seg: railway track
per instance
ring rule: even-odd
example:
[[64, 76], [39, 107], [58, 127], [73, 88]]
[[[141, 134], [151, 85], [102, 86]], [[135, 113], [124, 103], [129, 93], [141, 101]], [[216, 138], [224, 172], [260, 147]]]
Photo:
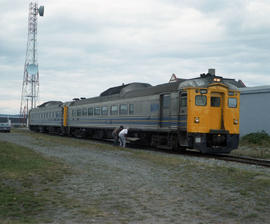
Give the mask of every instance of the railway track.
[[183, 153], [186, 155], [194, 156], [198, 157], [211, 158], [219, 160], [234, 162], [235, 162], [252, 165], [267, 167], [270, 167], [270, 160], [259, 159], [247, 157], [235, 156], [234, 155], [218, 154], [214, 155], [210, 154], [202, 154], [198, 152], [191, 151], [187, 151]]
[[218, 154], [217, 159], [221, 159], [225, 161], [229, 161], [248, 164], [259, 166], [270, 167], [270, 160], [259, 159], [247, 157], [243, 157], [228, 155], [219, 155]]
[[[135, 144], [131, 144], [127, 147], [146, 150], [157, 151], [167, 153], [179, 154], [197, 157], [211, 158], [219, 160], [235, 162], [246, 164], [255, 165], [257, 166], [270, 167], [270, 160], [259, 159], [248, 157], [244, 157], [231, 155], [223, 154], [203, 154], [199, 152], [195, 151], [185, 151], [165, 150], [160, 148], [146, 147], [139, 145]], [[111, 145], [113, 140], [111, 139], [105, 139], [99, 140], [101, 139], [96, 139], [93, 141], [96, 141], [106, 143]], [[86, 138], [81, 138], [84, 139]]]
[[169, 153], [178, 154], [182, 154], [190, 156], [198, 157], [211, 158], [219, 160], [234, 162], [236, 162], [246, 164], [259, 166], [268, 167], [270, 168], [270, 160], [267, 160], [255, 158], [230, 155], [226, 154], [203, 154], [197, 151], [188, 151], [190, 150], [184, 151], [165, 150], [161, 148], [145, 147], [144, 147], [137, 145], [135, 145], [131, 146], [130, 144], [131, 148], [138, 148], [142, 149], [162, 152]]

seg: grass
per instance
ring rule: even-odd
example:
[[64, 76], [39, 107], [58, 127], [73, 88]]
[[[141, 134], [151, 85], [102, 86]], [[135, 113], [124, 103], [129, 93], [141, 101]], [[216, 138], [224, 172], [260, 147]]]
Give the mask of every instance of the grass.
[[69, 169], [64, 164], [59, 161], [45, 158], [40, 154], [35, 152], [30, 149], [6, 142], [0, 141], [0, 223], [36, 223], [38, 216], [40, 220], [42, 212], [46, 210], [48, 206], [55, 204], [60, 197], [55, 197], [57, 193], [52, 188], [52, 186], [58, 183], [62, 179], [65, 174], [69, 173]]
[[270, 202], [269, 194], [270, 184], [270, 176], [266, 175], [262, 176], [262, 174], [253, 171], [237, 169], [238, 168], [234, 168], [216, 167], [215, 170], [215, 175], [223, 178], [217, 178], [219, 182], [223, 185], [228, 187], [228, 189], [233, 189], [234, 192], [238, 194], [238, 198], [244, 198], [247, 200], [253, 198], [253, 203], [261, 203], [261, 206], [267, 208]]
[[76, 147], [95, 148], [105, 149], [116, 150], [114, 149], [120, 150], [124, 148], [122, 148], [113, 146], [108, 144], [100, 143], [96, 141], [92, 140], [93, 141], [88, 140], [80, 139], [69, 137], [63, 137], [55, 135], [43, 134], [27, 130], [19, 129], [13, 129], [12, 132], [30, 136], [34, 138], [37, 142], [38, 145], [43, 146], [55, 146], [60, 144], [63, 145]]
[[[266, 219], [269, 213], [270, 195], [270, 179], [269, 175], [255, 170], [246, 170], [233, 167], [228, 167], [205, 162], [203, 161], [191, 160], [169, 154], [154, 153], [141, 150], [124, 149], [104, 144], [97, 143], [93, 141], [86, 141], [78, 139], [47, 135], [23, 131], [25, 135], [29, 135], [35, 138], [39, 144], [57, 144], [68, 145], [76, 147], [93, 148], [98, 148], [106, 150], [124, 150], [130, 152], [122, 155], [150, 163], [153, 170], [153, 180], [160, 184], [168, 184], [168, 191], [172, 190], [177, 191], [179, 195], [185, 195], [184, 198], [192, 199], [192, 203], [199, 204], [203, 209], [199, 211], [198, 215], [203, 215], [205, 211], [215, 216], [219, 216], [238, 221], [240, 223], [254, 223]], [[144, 191], [134, 188], [130, 185], [130, 190], [134, 193], [123, 196], [116, 188], [108, 192], [95, 199], [91, 199], [93, 203], [79, 206], [79, 211], [87, 217], [105, 219], [116, 216], [114, 212], [120, 217], [124, 218], [135, 209], [131, 206], [125, 206], [122, 199], [127, 197], [139, 207], [145, 207], [148, 213], [156, 216], [160, 215], [138, 199], [145, 198], [151, 202], [155, 203], [158, 198], [165, 193], [159, 191], [160, 187], [157, 186], [157, 191], [148, 188]], [[108, 168], [97, 167], [97, 169], [93, 169], [91, 177], [93, 180], [98, 179], [107, 185], [107, 174], [99, 171], [102, 170], [108, 170]], [[241, 142], [244, 146], [243, 151], [249, 153], [255, 150], [251, 147], [267, 147], [267, 143], [254, 143], [246, 142], [241, 139]], [[168, 170], [168, 180], [162, 181], [156, 173], [163, 169]], [[176, 204], [178, 210], [183, 209], [184, 202], [179, 201], [179, 207]], [[194, 216], [194, 211], [190, 210], [184, 209], [189, 214]], [[118, 170], [111, 170], [112, 174], [116, 175]], [[127, 220], [135, 219], [130, 217]], [[114, 198], [109, 196], [114, 194]], [[111, 202], [114, 207], [110, 207]], [[247, 149], [249, 146], [252, 150]], [[165, 206], [168, 202], [166, 199]], [[177, 201], [170, 203], [177, 203]]]
[[[256, 223], [260, 220], [262, 224], [263, 222], [269, 214], [270, 192], [269, 193], [270, 185], [270, 175], [264, 175], [255, 171], [246, 170], [230, 167], [225, 167], [217, 166], [209, 167], [205, 164], [201, 164], [201, 166], [206, 166], [206, 172], [202, 170], [198, 170], [195, 166], [190, 165], [185, 167], [181, 173], [175, 175], [174, 180], [189, 179], [190, 185], [186, 182], [182, 188], [186, 188], [185, 193], [190, 198], [196, 198], [196, 202], [202, 207], [205, 207], [208, 212], [213, 214], [214, 216], [223, 217], [235, 220], [231, 223]], [[179, 188], [177, 182], [175, 184], [175, 189]], [[193, 177], [188, 175], [193, 172]], [[203, 215], [203, 209], [199, 214]], [[257, 207], [259, 211], [254, 211]], [[262, 176], [264, 178], [257, 178]], [[194, 189], [193, 186], [197, 186]]]

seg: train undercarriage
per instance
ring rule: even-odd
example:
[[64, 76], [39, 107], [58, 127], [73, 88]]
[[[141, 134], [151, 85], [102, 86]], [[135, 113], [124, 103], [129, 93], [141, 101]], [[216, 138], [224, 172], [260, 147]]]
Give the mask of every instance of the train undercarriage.
[[[168, 150], [176, 150], [195, 149], [203, 153], [230, 153], [231, 150], [237, 148], [239, 140], [239, 135], [231, 135], [227, 133], [223, 133], [215, 132], [204, 134], [206, 133], [188, 133], [184, 131], [159, 132], [155, 131], [145, 131], [133, 129], [129, 129], [128, 142], [132, 144], [147, 146]], [[101, 140], [113, 140], [112, 134], [113, 128], [88, 128], [70, 127], [48, 126], [35, 126], [31, 125], [29, 129], [36, 132], [54, 134], [64, 136], [71, 136], [79, 138], [85, 138]]]

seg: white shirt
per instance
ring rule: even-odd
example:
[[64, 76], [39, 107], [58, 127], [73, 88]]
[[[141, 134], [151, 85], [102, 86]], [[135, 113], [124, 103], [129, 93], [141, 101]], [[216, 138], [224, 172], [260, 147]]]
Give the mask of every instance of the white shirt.
[[128, 133], [128, 129], [124, 129], [119, 132], [119, 137], [122, 136], [129, 134]]

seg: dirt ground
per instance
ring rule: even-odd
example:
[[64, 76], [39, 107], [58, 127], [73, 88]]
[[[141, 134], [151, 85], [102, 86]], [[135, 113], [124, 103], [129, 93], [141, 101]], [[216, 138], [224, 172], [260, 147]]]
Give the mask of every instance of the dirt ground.
[[135, 149], [122, 148], [89, 140], [85, 140], [31, 133], [27, 130], [8, 133], [0, 133], [0, 139], [28, 147], [49, 157], [55, 157], [61, 160], [73, 170], [72, 174], [66, 175], [63, 181], [54, 187], [65, 199], [66, 203], [48, 208], [45, 214], [40, 214], [41, 218], [47, 215], [47, 219], [42, 218], [40, 223], [71, 223], [113, 223], [150, 224], [169, 223], [208, 224], [270, 223], [270, 169], [229, 162], [219, 161], [212, 159], [190, 157], [183, 155]]

